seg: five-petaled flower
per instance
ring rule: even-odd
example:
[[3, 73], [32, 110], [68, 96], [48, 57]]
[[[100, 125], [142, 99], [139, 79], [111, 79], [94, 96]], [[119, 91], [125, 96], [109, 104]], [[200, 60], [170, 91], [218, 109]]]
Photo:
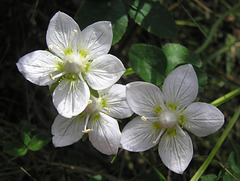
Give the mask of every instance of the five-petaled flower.
[[161, 91], [158, 87], [152, 84], [143, 82], [134, 82], [127, 85], [126, 94], [128, 103], [130, 107], [138, 116], [128, 123], [124, 128], [122, 132], [121, 147], [129, 151], [140, 152], [150, 149], [159, 143], [158, 150], [160, 156], [164, 164], [171, 170], [177, 173], [183, 173], [191, 161], [193, 154], [193, 147], [191, 139], [187, 132], [183, 131], [185, 129], [198, 136], [206, 136], [215, 132], [224, 124], [224, 116], [217, 108], [209, 104], [201, 102], [192, 102], [196, 99], [198, 91], [198, 79], [192, 65], [188, 64], [179, 67], [172, 71], [165, 80]]
[[104, 89], [111, 86], [118, 81], [125, 71], [124, 67], [120, 60], [116, 57], [107, 53], [109, 52], [111, 45], [113, 36], [111, 23], [107, 21], [103, 21], [97, 22], [87, 27], [82, 32], [77, 23], [69, 16], [61, 12], [57, 12], [50, 21], [46, 36], [46, 40], [49, 50], [38, 50], [21, 57], [17, 64], [18, 70], [23, 74], [25, 78], [31, 82], [41, 86], [48, 85], [51, 87], [52, 85], [57, 86], [54, 90], [53, 95], [53, 102], [60, 115], [69, 118], [79, 114], [87, 107], [90, 96], [89, 85], [92, 89], [99, 90]]
[[57, 147], [61, 147], [73, 144], [82, 138], [83, 134], [88, 133], [89, 139], [95, 148], [101, 152], [108, 155], [112, 154], [116, 154], [118, 149], [120, 146], [121, 133], [119, 129], [118, 122], [113, 118], [120, 118], [118, 119], [126, 118], [131, 116], [133, 112], [129, 107], [127, 103], [125, 94], [126, 86], [118, 84], [114, 84], [111, 88], [99, 91], [99, 98], [91, 96], [89, 103], [85, 110], [80, 114], [71, 118], [66, 118], [60, 115], [57, 116], [52, 126], [52, 132], [53, 136], [52, 140], [54, 145]]

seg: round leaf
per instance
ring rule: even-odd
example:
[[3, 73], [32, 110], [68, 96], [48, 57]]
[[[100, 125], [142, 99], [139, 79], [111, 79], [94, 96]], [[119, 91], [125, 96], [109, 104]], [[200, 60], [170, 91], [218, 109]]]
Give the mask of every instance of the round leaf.
[[165, 78], [166, 64], [167, 66], [166, 58], [162, 51], [157, 47], [149, 45], [143, 44], [138, 44], [132, 46], [129, 52], [130, 63], [133, 70], [140, 75], [142, 79], [148, 82], [158, 85], [162, 83]]
[[181, 64], [188, 64], [188, 63], [196, 66], [199, 67], [203, 64], [202, 63], [198, 55], [198, 54], [195, 53], [190, 51], [185, 47], [179, 44], [166, 44], [162, 49], [162, 50], [165, 55], [167, 59], [167, 67], [166, 74], [168, 74], [176, 67]]
[[217, 176], [212, 174], [207, 174], [209, 175], [205, 175], [201, 177], [202, 181], [217, 181]]
[[130, 8], [129, 13], [131, 18], [138, 24], [140, 25], [149, 32], [163, 38], [176, 38], [176, 33], [177, 28], [174, 20], [172, 16], [168, 10], [158, 2], [149, 2], [138, 0], [132, 0], [129, 2]]
[[47, 135], [42, 134], [38, 134], [34, 136], [33, 136], [29, 144], [28, 143], [28, 148], [33, 151], [37, 151], [39, 150], [49, 142], [51, 138]]
[[26, 154], [28, 149], [25, 145], [20, 142], [15, 140], [15, 141], [10, 142], [6, 144], [4, 148], [4, 152], [8, 153], [9, 155], [16, 156], [22, 156]]
[[31, 124], [27, 124], [22, 128], [21, 132], [21, 136], [23, 141], [25, 145], [28, 145], [31, 139], [30, 137], [30, 133], [35, 130], [36, 130], [36, 126]]
[[125, 32], [128, 23], [128, 19], [126, 13], [125, 7], [122, 1], [120, 0], [106, 0], [102, 1], [90, 0], [85, 0], [78, 10], [76, 14], [75, 15], [75, 19], [76, 21], [79, 25], [81, 29], [82, 29], [91, 24], [96, 22], [97, 21], [111, 21], [113, 29], [113, 40], [112, 44], [114, 44], [118, 42], [121, 38]]

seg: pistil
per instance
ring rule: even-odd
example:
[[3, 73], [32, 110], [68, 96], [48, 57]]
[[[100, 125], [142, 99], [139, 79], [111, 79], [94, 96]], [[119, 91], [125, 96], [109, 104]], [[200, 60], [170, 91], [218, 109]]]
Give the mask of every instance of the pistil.
[[159, 119], [160, 123], [163, 127], [168, 128], [172, 128], [178, 120], [178, 116], [173, 112], [169, 111], [165, 111], [161, 113], [160, 112]]

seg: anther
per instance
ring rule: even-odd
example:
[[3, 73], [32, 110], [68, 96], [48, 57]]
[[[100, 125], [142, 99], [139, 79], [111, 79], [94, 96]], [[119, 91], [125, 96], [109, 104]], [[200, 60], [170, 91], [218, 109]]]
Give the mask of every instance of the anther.
[[88, 105], [91, 105], [92, 104], [92, 100], [89, 100], [88, 103]]
[[106, 114], [110, 114], [110, 108], [108, 108], [108, 112], [107, 110]]
[[75, 34], [78, 34], [78, 31], [77, 30], [73, 30]]
[[55, 79], [51, 73], [49, 76], [51, 80], [55, 80]]
[[92, 131], [91, 129], [87, 129], [82, 131], [84, 133], [88, 133]]
[[49, 50], [52, 50], [53, 49], [53, 45], [49, 45]]
[[162, 129], [157, 137], [152, 143], [154, 145], [156, 145], [159, 141], [163, 132], [164, 132], [164, 129]]
[[147, 118], [145, 116], [141, 116], [141, 120], [145, 122], [147, 121]]

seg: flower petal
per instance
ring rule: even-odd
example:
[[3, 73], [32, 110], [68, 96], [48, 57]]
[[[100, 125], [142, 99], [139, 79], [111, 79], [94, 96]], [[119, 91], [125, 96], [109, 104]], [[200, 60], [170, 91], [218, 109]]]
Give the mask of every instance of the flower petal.
[[75, 80], [69, 80], [68, 78], [64, 78], [59, 84], [56, 88], [53, 93], [53, 102], [55, 106], [59, 113], [60, 114], [65, 117], [70, 118], [79, 114], [85, 109], [88, 103], [90, 96], [90, 92], [88, 87], [86, 83], [78, 78], [74, 81]]
[[152, 84], [144, 82], [134, 82], [127, 84], [126, 93], [126, 95], [127, 101], [131, 109], [137, 114], [141, 116], [152, 117], [157, 116], [159, 112], [157, 111], [161, 111], [162, 107], [164, 107], [163, 96], [163, 95], [160, 89], [156, 86]]
[[105, 89], [111, 86], [118, 81], [125, 71], [125, 69], [121, 61], [116, 57], [112, 55], [108, 54], [107, 55], [103, 55], [93, 60], [94, 61], [90, 64], [88, 69], [86, 73], [86, 79], [88, 83], [93, 89], [98, 90]]
[[64, 117], [60, 115], [58, 115], [55, 119], [53, 124], [52, 127], [52, 134], [53, 136], [52, 141], [55, 147], [61, 147], [70, 145], [80, 140], [82, 137], [84, 133], [82, 133], [82, 132], [84, 125], [84, 118], [79, 116], [73, 117], [69, 119]]
[[157, 121], [149, 120], [145, 122], [146, 121], [141, 120], [141, 117], [138, 116], [128, 123], [124, 128], [122, 132], [121, 143], [121, 147], [126, 150], [136, 152], [140, 152], [145, 151], [153, 147], [154, 147], [153, 141], [154, 142], [158, 143], [157, 142], [163, 131]]
[[180, 109], [186, 106], [187, 106], [195, 100], [198, 93], [198, 81], [197, 76], [191, 64], [187, 64], [187, 65], [180, 66], [170, 73], [165, 80], [163, 85], [163, 89], [162, 89], [164, 94], [166, 103], [171, 107], [177, 108]]
[[126, 100], [126, 96], [125, 94], [126, 90], [126, 86], [118, 84], [114, 84], [112, 87], [107, 90], [99, 91], [100, 96], [102, 99], [102, 103], [107, 105], [102, 105], [107, 107], [103, 107], [103, 110], [109, 114], [109, 116], [121, 119], [129, 117], [133, 114], [133, 112], [130, 108]]
[[112, 28], [111, 22], [107, 21], [100, 21], [86, 27], [82, 32], [82, 42], [78, 44], [80, 44], [80, 49], [84, 49], [85, 50], [90, 54], [87, 55], [93, 59], [94, 59], [100, 56], [108, 53], [111, 47], [113, 37]]
[[53, 76], [59, 73], [61, 73], [57, 70], [56, 69], [58, 65], [58, 62], [62, 62], [62, 60], [58, 58], [58, 57], [47, 51], [39, 50], [26, 54], [26, 55], [19, 59], [18, 63], [16, 64], [18, 69], [23, 75], [26, 79], [33, 83], [41, 86], [53, 84], [51, 83], [55, 82], [50, 78], [51, 73]]
[[81, 38], [79, 38], [81, 32], [79, 27], [78, 25], [71, 17], [64, 13], [59, 11], [54, 15], [50, 21], [47, 32], [46, 39], [48, 47], [50, 50], [60, 57], [63, 58], [65, 57], [65, 53], [64, 53], [68, 48], [75, 49], [77, 48], [77, 40]]
[[184, 121], [183, 124], [184, 128], [196, 135], [201, 137], [206, 136], [215, 132], [221, 128], [224, 123], [224, 116], [221, 111], [214, 106], [210, 104], [199, 102], [198, 102], [190, 104], [183, 112], [184, 117]]
[[102, 113], [98, 113], [100, 114], [97, 114], [97, 119], [95, 116], [89, 123], [89, 128], [91, 128], [94, 130], [90, 132], [89, 133], [89, 140], [90, 140], [94, 147], [102, 153], [107, 155], [116, 154], [120, 145], [121, 133], [119, 129], [119, 127], [118, 122], [114, 119]]
[[176, 173], [181, 174], [182, 174], [189, 164], [193, 156], [193, 147], [191, 139], [187, 133], [185, 132], [177, 125], [175, 128], [176, 128], [176, 133], [174, 130], [165, 133], [160, 141], [158, 150], [161, 158], [163, 162], [168, 168]]

